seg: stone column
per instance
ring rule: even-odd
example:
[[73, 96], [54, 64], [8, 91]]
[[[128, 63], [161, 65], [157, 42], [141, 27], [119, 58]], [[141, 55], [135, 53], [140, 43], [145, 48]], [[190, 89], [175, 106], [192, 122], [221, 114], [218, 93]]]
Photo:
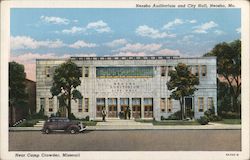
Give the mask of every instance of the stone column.
[[133, 112], [132, 108], [133, 110], [132, 105], [132, 98], [129, 98], [129, 108], [131, 109], [131, 119], [133, 119], [133, 114], [132, 113]]
[[117, 98], [117, 109], [118, 119], [119, 117], [119, 112], [121, 111], [120, 98]]
[[106, 117], [108, 117], [108, 98], [105, 98], [105, 109], [107, 113]]
[[141, 101], [141, 119], [145, 118], [144, 117], [144, 98], [142, 96]]

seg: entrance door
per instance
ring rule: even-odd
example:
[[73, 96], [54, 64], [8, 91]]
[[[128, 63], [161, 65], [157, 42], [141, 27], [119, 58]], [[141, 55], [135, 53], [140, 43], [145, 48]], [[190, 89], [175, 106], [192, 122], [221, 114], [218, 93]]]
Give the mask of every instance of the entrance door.
[[132, 101], [132, 117], [137, 118], [141, 118], [141, 99], [139, 98], [133, 98]]
[[97, 104], [96, 107], [96, 117], [102, 117], [102, 111], [105, 107], [105, 98], [97, 98], [96, 103]]
[[109, 98], [108, 101], [108, 117], [112, 117], [110, 118], [117, 117], [118, 116], [117, 111], [117, 98]]
[[153, 98], [144, 98], [144, 117], [147, 118], [152, 118], [153, 116]]
[[186, 117], [193, 118], [194, 114], [193, 116], [192, 109], [192, 98], [185, 98], [185, 109]]

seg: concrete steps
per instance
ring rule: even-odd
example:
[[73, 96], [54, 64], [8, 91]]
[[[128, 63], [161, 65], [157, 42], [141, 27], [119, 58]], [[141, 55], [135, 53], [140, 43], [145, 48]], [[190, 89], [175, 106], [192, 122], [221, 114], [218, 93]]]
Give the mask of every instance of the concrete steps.
[[42, 128], [45, 122], [46, 121], [38, 121], [38, 123], [33, 126], [37, 128]]
[[110, 126], [108, 127], [117, 126], [124, 126], [122, 127], [129, 126], [152, 126], [152, 123], [145, 123], [137, 122], [133, 120], [121, 120], [117, 119], [119, 120], [108, 120], [104, 122], [98, 122], [96, 126]]

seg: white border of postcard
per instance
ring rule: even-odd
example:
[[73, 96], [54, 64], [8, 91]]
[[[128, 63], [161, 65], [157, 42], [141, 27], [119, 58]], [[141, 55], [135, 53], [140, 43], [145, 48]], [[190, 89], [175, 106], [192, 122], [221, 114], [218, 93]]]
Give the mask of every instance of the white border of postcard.
[[[79, 1], [81, 0], [67, 1], [54, 0], [46, 1], [38, 0], [34, 1], [28, 0], [7, 0], [1, 2], [1, 64], [1, 80], [0, 78], [1, 86], [1, 96], [0, 94], [1, 110], [1, 136], [1, 155], [0, 159], [23, 159], [15, 157], [15, 153], [20, 153], [20, 152], [8, 151], [9, 148], [8, 143], [9, 139], [8, 130], [8, 65], [10, 49], [10, 9], [13, 8], [136, 8], [136, 4], [175, 4], [176, 6], [179, 4], [225, 4], [227, 9], [229, 4], [233, 4], [237, 8], [241, 8], [241, 26], [242, 32], [241, 36], [242, 44], [242, 114], [242, 137], [241, 141], [242, 149], [241, 151], [173, 151], [137, 152], [135, 151], [123, 152], [105, 152], [85, 151], [79, 152], [81, 156], [76, 158], [69, 158], [72, 159], [89, 159], [93, 160], [102, 159], [110, 160], [125, 159], [168, 159], [174, 160], [185, 159], [193, 159], [191, 160], [202, 159], [220, 160], [227, 159], [227, 160], [234, 159], [250, 159], [249, 154], [249, 76], [249, 14], [249, 1], [245, 0], [237, 1], [190, 1], [184, 0], [180, 1], [178, 0], [174, 1], [148, 0], [126, 0], [99, 0]], [[47, 153], [46, 151], [40, 152], [32, 151], [32, 153], [39, 153], [37, 154]], [[49, 157], [47, 158], [42, 157], [34, 159], [52, 159]], [[63, 157], [53, 159], [65, 159]], [[48, 152], [51, 153], [62, 153], [60, 152]], [[27, 157], [24, 159], [33, 159]], [[29, 152], [21, 152], [23, 153], [31, 153]]]

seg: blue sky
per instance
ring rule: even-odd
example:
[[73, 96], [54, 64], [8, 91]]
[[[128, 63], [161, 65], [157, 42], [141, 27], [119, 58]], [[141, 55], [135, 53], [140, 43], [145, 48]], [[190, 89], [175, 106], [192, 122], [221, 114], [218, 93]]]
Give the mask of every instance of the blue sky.
[[33, 75], [30, 79], [34, 79], [34, 73], [29, 69], [34, 68], [34, 63], [36, 58], [62, 58], [72, 56], [92, 56], [115, 55], [135, 56], [154, 55], [167, 55], [194, 56], [201, 56], [211, 50], [215, 44], [222, 42], [230, 42], [240, 38], [241, 21], [240, 18], [240, 9], [138, 9], [133, 9], [11, 9], [11, 59], [24, 64], [28, 76]]

